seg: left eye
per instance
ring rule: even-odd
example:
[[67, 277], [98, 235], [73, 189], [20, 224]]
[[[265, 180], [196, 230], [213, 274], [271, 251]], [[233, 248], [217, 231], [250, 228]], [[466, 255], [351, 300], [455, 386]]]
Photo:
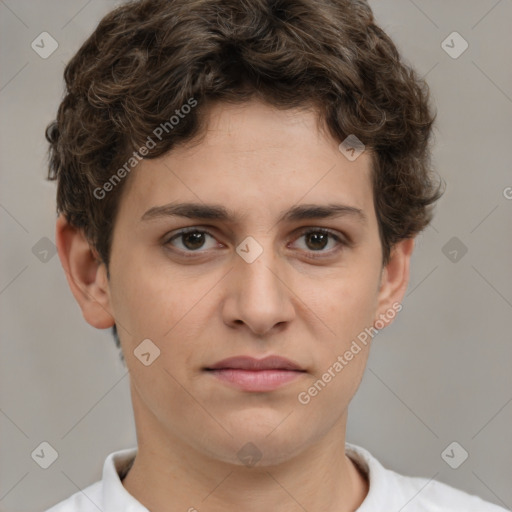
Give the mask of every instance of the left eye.
[[[164, 245], [172, 245], [176, 247], [173, 243], [177, 239], [181, 241], [182, 248], [177, 247], [184, 252], [196, 252], [204, 246], [205, 242], [205, 235], [214, 239], [216, 238], [208, 231], [195, 228], [190, 228], [179, 231], [166, 241]], [[309, 247], [305, 251], [314, 252], [330, 252], [324, 250], [329, 242], [329, 238], [333, 239], [336, 243], [335, 245], [344, 245], [343, 240], [331, 231], [322, 228], [306, 229], [300, 233], [298, 238], [305, 237], [306, 243]], [[216, 247], [213, 244], [212, 248]]]
[[299, 238], [306, 237], [306, 239], [313, 248], [310, 252], [330, 252], [328, 251], [323, 251], [323, 250], [329, 242], [329, 238], [333, 239], [337, 243], [334, 245], [343, 245], [343, 242], [341, 238], [332, 232], [328, 230], [319, 228], [305, 230], [300, 234]]

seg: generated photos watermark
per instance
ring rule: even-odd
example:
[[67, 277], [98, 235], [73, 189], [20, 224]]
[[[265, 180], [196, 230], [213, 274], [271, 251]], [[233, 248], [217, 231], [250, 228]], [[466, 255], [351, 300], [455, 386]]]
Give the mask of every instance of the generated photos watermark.
[[337, 359], [329, 367], [323, 374], [321, 378], [314, 382], [308, 389], [300, 392], [297, 397], [300, 404], [306, 405], [324, 389], [354, 358], [362, 349], [361, 344], [367, 346], [369, 340], [373, 339], [396, 315], [403, 307], [401, 303], [396, 302], [384, 313], [379, 315], [379, 319], [374, 322], [374, 326], [367, 328], [360, 332], [352, 342], [350, 348], [345, 351], [342, 355], [338, 355]]
[[172, 116], [153, 130], [152, 134], [147, 137], [146, 141], [138, 150], [133, 152], [132, 156], [100, 187], [94, 189], [93, 194], [95, 198], [101, 200], [119, 184], [143, 158], [144, 156], [148, 155], [150, 150], [156, 147], [158, 141], [162, 141], [164, 134], [170, 133], [180, 122], [198, 103], [194, 97], [187, 99], [187, 103], [183, 104], [180, 108], [175, 110], [175, 115]]

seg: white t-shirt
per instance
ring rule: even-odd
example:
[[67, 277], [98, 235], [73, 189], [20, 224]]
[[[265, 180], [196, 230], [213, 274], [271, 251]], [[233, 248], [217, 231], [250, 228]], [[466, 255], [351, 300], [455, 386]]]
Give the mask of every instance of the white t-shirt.
[[[357, 512], [507, 512], [504, 508], [484, 501], [480, 498], [437, 481], [424, 478], [404, 476], [386, 468], [365, 449], [350, 443], [346, 443], [346, 454], [359, 466], [369, 479], [369, 492]], [[105, 460], [102, 479], [80, 491], [49, 509], [46, 512], [120, 512], [147, 512], [149, 511], [124, 488], [120, 477], [130, 465], [137, 452], [137, 448], [130, 448], [111, 453]]]

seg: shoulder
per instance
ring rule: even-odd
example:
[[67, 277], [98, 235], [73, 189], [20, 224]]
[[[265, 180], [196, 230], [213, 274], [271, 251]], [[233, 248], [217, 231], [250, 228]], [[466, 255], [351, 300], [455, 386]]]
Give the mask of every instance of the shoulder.
[[46, 512], [98, 512], [98, 506], [100, 506], [102, 498], [102, 487], [103, 489], [102, 481], [98, 481], [82, 490], [77, 492], [66, 499], [58, 503], [45, 511]]
[[404, 512], [506, 512], [506, 509], [483, 500], [479, 497], [465, 492], [433, 479], [402, 475], [384, 467], [367, 449], [346, 442], [346, 453], [359, 467], [369, 480], [369, 492], [357, 512], [374, 512], [378, 510], [400, 510]]
[[404, 507], [403, 512], [423, 511], [428, 512], [505, 512], [506, 509], [486, 501], [477, 496], [455, 488], [436, 480], [417, 477], [409, 477], [390, 471], [390, 478], [395, 479], [398, 486], [402, 488], [407, 495], [414, 493], [409, 503]]

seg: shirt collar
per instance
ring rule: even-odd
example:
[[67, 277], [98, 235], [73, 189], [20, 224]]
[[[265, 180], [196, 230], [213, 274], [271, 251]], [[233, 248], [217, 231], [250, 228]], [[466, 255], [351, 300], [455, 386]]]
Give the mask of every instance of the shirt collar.
[[[375, 512], [375, 510], [381, 510], [384, 505], [388, 509], [400, 509], [403, 505], [400, 501], [401, 491], [398, 486], [396, 481], [393, 477], [394, 473], [387, 469], [367, 450], [359, 446], [346, 442], [345, 447], [346, 455], [358, 466], [368, 479], [369, 485], [368, 494], [356, 512]], [[386, 502], [382, 503], [385, 498]]]
[[120, 478], [120, 474], [124, 472], [125, 468], [131, 464], [137, 453], [138, 447], [134, 447], [111, 453], [106, 459], [103, 468], [103, 496], [104, 512], [118, 512], [122, 510], [125, 512], [150, 512], [125, 489]]

